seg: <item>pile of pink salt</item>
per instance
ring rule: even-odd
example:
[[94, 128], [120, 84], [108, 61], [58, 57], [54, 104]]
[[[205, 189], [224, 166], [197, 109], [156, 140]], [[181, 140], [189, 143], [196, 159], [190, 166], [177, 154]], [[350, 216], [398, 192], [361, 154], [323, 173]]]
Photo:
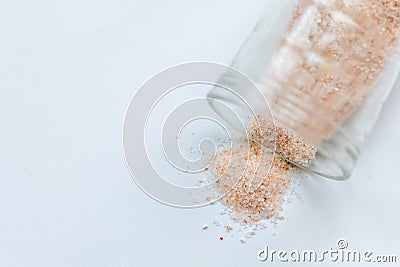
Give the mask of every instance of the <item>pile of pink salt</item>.
[[[314, 156], [315, 152], [315, 148], [309, 145], [289, 131], [275, 126], [262, 119], [253, 120], [253, 122], [249, 128], [249, 139], [244, 139], [237, 141], [244, 143], [249, 142], [249, 150], [246, 145], [239, 146], [236, 150], [230, 149], [226, 149], [217, 153], [214, 161], [209, 170], [217, 180], [214, 184], [216, 189], [222, 196], [221, 201], [228, 209], [232, 218], [236, 221], [248, 224], [253, 224], [262, 221], [263, 219], [280, 220], [284, 218], [279, 214], [282, 210], [282, 206], [285, 202], [285, 196], [292, 183], [293, 175], [296, 171], [295, 167], [280, 157], [270, 151], [274, 150], [285, 158], [288, 158], [300, 164], [306, 165]], [[268, 147], [260, 146], [260, 142], [267, 137], [268, 142], [262, 142]], [[247, 163], [245, 170], [243, 172], [243, 162]], [[234, 153], [236, 158], [231, 158]]]

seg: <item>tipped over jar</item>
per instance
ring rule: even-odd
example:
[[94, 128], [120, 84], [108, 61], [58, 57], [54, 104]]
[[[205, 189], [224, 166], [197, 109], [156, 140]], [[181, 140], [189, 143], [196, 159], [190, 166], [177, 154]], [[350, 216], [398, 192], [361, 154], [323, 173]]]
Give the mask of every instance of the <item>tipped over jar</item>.
[[[275, 125], [291, 130], [317, 149], [316, 158], [302, 169], [333, 179], [341, 180], [349, 178], [359, 155], [361, 146], [377, 120], [384, 102], [397, 79], [400, 68], [399, 46], [400, 26], [400, 0], [285, 0], [274, 2], [270, 12], [261, 19], [254, 30], [237, 55], [232, 65], [255, 82], [269, 103]], [[239, 95], [246, 95], [246, 90], [227, 77], [222, 76], [220, 83], [226, 84]], [[208, 96], [219, 101], [233, 102], [230, 94], [212, 89]]]

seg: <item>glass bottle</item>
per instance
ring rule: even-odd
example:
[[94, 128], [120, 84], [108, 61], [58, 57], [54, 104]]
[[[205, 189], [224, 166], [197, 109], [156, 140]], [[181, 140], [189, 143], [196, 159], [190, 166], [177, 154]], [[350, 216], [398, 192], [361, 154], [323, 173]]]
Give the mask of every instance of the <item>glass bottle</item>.
[[[263, 16], [235, 58], [232, 66], [248, 76], [257, 84], [269, 104], [276, 125], [290, 129], [317, 148], [316, 158], [306, 166], [298, 166], [306, 170], [332, 179], [341, 180], [349, 178], [359, 155], [361, 146], [377, 120], [383, 104], [398, 77], [400, 68], [399, 45], [400, 21], [400, 0], [285, 0], [274, 2], [269, 12]], [[239, 95], [248, 95], [246, 89], [230, 78], [223, 75], [219, 83], [224, 84]], [[213, 88], [208, 95], [209, 98], [232, 103], [236, 101], [228, 92]]]

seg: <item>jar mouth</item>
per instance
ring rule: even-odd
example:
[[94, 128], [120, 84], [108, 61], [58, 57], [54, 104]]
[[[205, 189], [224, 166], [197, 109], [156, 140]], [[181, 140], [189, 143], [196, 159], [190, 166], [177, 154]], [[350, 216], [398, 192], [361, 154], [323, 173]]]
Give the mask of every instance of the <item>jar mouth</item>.
[[[349, 179], [352, 171], [359, 156], [360, 152], [356, 143], [350, 138], [348, 133], [339, 125], [326, 121], [323, 122], [336, 130], [329, 136], [319, 140], [318, 144], [315, 144], [316, 152], [315, 157], [307, 164], [300, 164], [279, 154], [275, 149], [272, 149], [262, 144], [266, 151], [271, 152], [278, 157], [290, 163], [300, 169], [308, 173], [317, 175], [326, 178], [339, 181]], [[228, 123], [230, 123], [226, 116], [218, 108], [215, 104], [214, 100], [223, 101], [232, 106], [237, 110], [242, 113], [243, 117], [248, 117], [249, 114], [245, 114], [241, 104], [234, 99], [226, 98], [226, 95], [221, 95], [211, 90], [207, 97], [209, 105], [222, 119]], [[283, 124], [278, 126], [293, 130], [291, 127]], [[276, 126], [276, 121], [273, 116], [272, 121]], [[252, 141], [258, 143], [255, 139], [248, 138]], [[298, 137], [302, 137], [301, 132]], [[321, 116], [320, 114], [316, 115], [317, 116]]]
[[[349, 179], [352, 171], [358, 158], [360, 153], [358, 148], [354, 145], [350, 143], [343, 144], [343, 136], [338, 135], [336, 136], [322, 141], [322, 145], [318, 148], [315, 157], [306, 165], [298, 163], [288, 158], [283, 156], [275, 150], [274, 150], [260, 143], [268, 152], [272, 152], [276, 156], [290, 163], [300, 169], [309, 173], [333, 180], [341, 181]], [[328, 152], [325, 143], [337, 151]], [[259, 143], [255, 140], [250, 138], [251, 141]]]
[[[309, 164], [303, 165], [297, 163], [289, 159], [282, 157], [285, 160], [289, 162], [293, 165], [309, 173], [315, 174], [322, 177], [334, 180], [346, 180], [350, 178], [352, 171], [359, 156], [359, 149], [355, 146], [351, 144], [347, 144], [342, 147], [339, 143], [340, 138], [332, 138], [323, 141], [337, 146], [336, 149], [344, 149], [339, 153], [341, 158], [337, 158], [335, 153], [331, 151], [328, 152], [324, 147], [318, 147], [316, 153], [315, 158], [311, 160]], [[279, 153], [275, 152], [277, 156]]]
[[[322, 141], [318, 149], [316, 157], [308, 168], [312, 172], [317, 172], [324, 177], [336, 180], [345, 180], [349, 179], [360, 154], [360, 151], [357, 145], [347, 138], [347, 134], [344, 134], [344, 130], [340, 127], [336, 131], [334, 135], [327, 139]], [[337, 170], [340, 174], [338, 175]]]

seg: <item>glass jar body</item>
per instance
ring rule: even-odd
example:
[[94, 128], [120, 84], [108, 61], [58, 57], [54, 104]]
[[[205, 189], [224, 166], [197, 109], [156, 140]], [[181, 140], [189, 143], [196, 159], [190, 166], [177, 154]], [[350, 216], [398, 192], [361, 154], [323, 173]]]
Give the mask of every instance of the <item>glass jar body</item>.
[[[384, 1], [368, 0], [364, 1], [324, 0], [315, 1], [303, 0], [276, 1], [270, 11], [263, 16], [250, 36], [237, 55], [232, 66], [250, 77], [258, 86], [269, 103], [275, 124], [289, 129], [317, 148], [317, 156], [305, 169], [332, 179], [345, 179], [349, 177], [359, 155], [360, 148], [378, 118], [384, 102], [395, 83], [399, 74], [400, 66], [399, 47], [398, 40], [400, 24], [398, 1]], [[248, 94], [247, 90], [226, 77], [222, 76], [220, 83], [225, 84], [240, 95]], [[229, 95], [213, 89], [208, 96], [222, 101], [233, 102]]]

